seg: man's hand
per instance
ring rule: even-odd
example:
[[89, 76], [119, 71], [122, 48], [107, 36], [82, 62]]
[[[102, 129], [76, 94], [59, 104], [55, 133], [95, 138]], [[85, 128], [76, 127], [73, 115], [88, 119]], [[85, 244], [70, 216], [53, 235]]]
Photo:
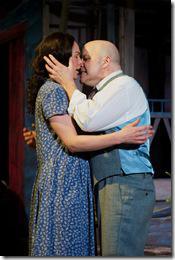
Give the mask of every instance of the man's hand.
[[72, 82], [74, 83], [73, 75], [71, 65], [68, 66], [70, 67], [67, 67], [62, 64], [56, 59], [55, 59], [53, 55], [49, 54], [49, 57], [45, 56], [43, 57], [47, 64], [45, 66], [49, 74], [49, 77], [62, 85]]
[[49, 58], [45, 56], [43, 57], [47, 64], [45, 66], [49, 74], [49, 77], [62, 86], [65, 90], [66, 91], [69, 98], [70, 100], [71, 98], [73, 93], [77, 88], [76, 86], [73, 78], [71, 64], [67, 67], [62, 64], [57, 60], [51, 55], [50, 53]]
[[34, 130], [30, 130], [27, 128], [23, 128], [23, 134], [24, 140], [27, 145], [32, 148], [36, 148], [36, 132]]

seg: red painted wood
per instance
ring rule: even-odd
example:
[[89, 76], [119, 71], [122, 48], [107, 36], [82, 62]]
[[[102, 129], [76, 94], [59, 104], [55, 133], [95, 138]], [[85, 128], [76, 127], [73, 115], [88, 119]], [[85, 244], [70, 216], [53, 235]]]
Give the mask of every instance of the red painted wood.
[[9, 29], [5, 29], [5, 30], [0, 32], [0, 42], [1, 44], [5, 42], [8, 42], [16, 38], [20, 38], [18, 37], [23, 36], [26, 30], [27, 26], [25, 22], [23, 23], [22, 23], [15, 25]]
[[9, 88], [9, 153], [9, 163], [8, 161], [9, 169], [9, 188], [15, 192], [23, 199], [24, 160], [24, 143], [22, 134], [22, 130], [24, 125], [24, 88], [25, 90], [24, 81], [24, 34], [25, 28], [26, 28], [24, 24], [20, 24], [15, 26], [8, 30], [0, 33], [0, 43], [5, 42], [9, 45], [9, 83], [8, 81]]

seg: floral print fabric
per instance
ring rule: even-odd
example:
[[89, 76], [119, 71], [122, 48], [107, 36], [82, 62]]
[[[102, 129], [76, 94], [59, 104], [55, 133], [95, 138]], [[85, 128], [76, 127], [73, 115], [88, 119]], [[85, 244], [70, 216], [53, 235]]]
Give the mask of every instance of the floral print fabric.
[[88, 161], [84, 159], [83, 155], [79, 154], [72, 154], [67, 150], [53, 131], [48, 123], [48, 119], [55, 115], [62, 115], [67, 114], [68, 100], [65, 91], [57, 84], [51, 81], [47, 81], [39, 90], [36, 102], [36, 107], [35, 120], [37, 136], [36, 143], [37, 148], [38, 170], [33, 188], [30, 213], [29, 238], [29, 254], [32, 256], [95, 256], [94, 233], [93, 198], [90, 173]]

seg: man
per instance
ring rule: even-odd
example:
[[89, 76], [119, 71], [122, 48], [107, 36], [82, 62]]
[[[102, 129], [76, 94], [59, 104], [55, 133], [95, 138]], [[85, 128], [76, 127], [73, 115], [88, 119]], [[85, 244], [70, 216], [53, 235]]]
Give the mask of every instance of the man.
[[[138, 147], [128, 146], [119, 147], [120, 149], [107, 150], [94, 153], [94, 155], [91, 159], [91, 168], [94, 175], [94, 182], [97, 200], [98, 223], [100, 227], [102, 256], [140, 256], [144, 255], [144, 248], [147, 236], [149, 223], [153, 210], [155, 202], [155, 194], [153, 180], [152, 181], [153, 169], [149, 157], [149, 140], [146, 143]], [[69, 68], [63, 66], [52, 56], [44, 57], [49, 66], [46, 67], [52, 79], [59, 82], [65, 89], [69, 97], [70, 101], [68, 111], [73, 117], [82, 130], [90, 132], [97, 131], [118, 131], [130, 122], [134, 121], [136, 118], [140, 118], [140, 124], [150, 124], [150, 115], [147, 101], [142, 89], [138, 83], [132, 78], [123, 74], [120, 64], [120, 59], [118, 51], [114, 44], [107, 41], [97, 40], [86, 43], [83, 49], [83, 63], [81, 77], [81, 82], [90, 86], [96, 86], [98, 93], [90, 100], [82, 93], [77, 89], [69, 73]]]

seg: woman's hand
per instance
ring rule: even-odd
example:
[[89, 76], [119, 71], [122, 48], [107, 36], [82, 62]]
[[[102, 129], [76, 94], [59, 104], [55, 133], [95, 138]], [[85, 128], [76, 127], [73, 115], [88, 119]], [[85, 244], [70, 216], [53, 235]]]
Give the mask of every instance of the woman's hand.
[[151, 125], [143, 126], [137, 126], [140, 121], [139, 119], [138, 119], [124, 127], [121, 131], [117, 132], [121, 135], [120, 137], [121, 143], [137, 144], [141, 144], [146, 142], [148, 138], [153, 136], [154, 132], [153, 128]]

